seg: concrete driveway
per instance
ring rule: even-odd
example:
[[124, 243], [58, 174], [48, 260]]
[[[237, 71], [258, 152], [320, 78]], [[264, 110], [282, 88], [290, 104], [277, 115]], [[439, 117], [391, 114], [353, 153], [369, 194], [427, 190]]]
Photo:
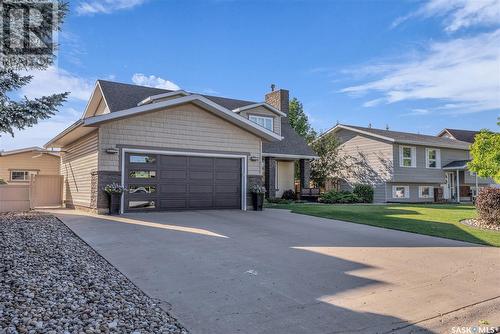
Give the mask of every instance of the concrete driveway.
[[472, 326], [485, 319], [491, 325], [500, 326], [500, 249], [356, 224], [295, 214], [282, 210], [267, 210], [263, 212], [221, 211], [146, 213], [127, 214], [119, 217], [94, 216], [72, 211], [59, 211], [55, 214], [76, 233], [149, 295], [163, 301], [166, 308], [193, 333], [329, 333], [352, 332], [378, 333], [389, 332], [452, 332], [454, 326]]

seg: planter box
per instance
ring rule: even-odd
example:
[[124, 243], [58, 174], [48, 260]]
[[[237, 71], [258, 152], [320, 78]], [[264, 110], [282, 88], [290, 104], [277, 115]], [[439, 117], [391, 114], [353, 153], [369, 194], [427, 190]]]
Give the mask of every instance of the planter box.
[[253, 210], [256, 211], [262, 211], [263, 209], [264, 197], [264, 193], [252, 193], [252, 200]]
[[118, 215], [120, 214], [121, 198], [122, 194], [114, 193], [110, 194], [108, 194], [109, 198], [109, 214], [112, 215]]

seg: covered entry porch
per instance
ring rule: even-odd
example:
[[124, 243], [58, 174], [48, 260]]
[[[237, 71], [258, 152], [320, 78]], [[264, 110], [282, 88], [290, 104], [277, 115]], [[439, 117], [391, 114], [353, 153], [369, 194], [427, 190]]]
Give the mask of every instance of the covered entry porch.
[[445, 174], [445, 182], [442, 186], [443, 190], [443, 199], [446, 201], [459, 203], [464, 202], [471, 202], [475, 197], [479, 188], [479, 180], [477, 175], [470, 172], [467, 168], [467, 163], [471, 160], [457, 160], [449, 163], [442, 168]]
[[264, 153], [263, 156], [264, 178], [264, 184], [266, 188], [266, 198], [280, 198], [286, 190], [291, 190], [296, 191], [295, 183], [296, 177], [299, 181], [299, 191], [304, 188], [308, 188], [310, 181], [310, 160], [314, 159], [314, 156], [282, 155], [272, 154], [271, 156]]

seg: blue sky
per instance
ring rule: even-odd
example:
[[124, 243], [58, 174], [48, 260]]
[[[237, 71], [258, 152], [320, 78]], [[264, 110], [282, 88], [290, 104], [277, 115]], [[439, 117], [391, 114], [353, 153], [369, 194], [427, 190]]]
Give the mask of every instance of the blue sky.
[[14, 139], [4, 135], [0, 138], [0, 149], [9, 149], [43, 144], [81, 115], [96, 79], [104, 79], [169, 88], [181, 88], [192, 91], [243, 99], [261, 101], [272, 83], [289, 90], [291, 95], [302, 101], [313, 126], [319, 130], [326, 130], [337, 122], [383, 128], [387, 125], [394, 130], [435, 134], [444, 127], [471, 129], [489, 128], [497, 131], [496, 120], [500, 111], [500, 0], [464, 1], [460, 0], [402, 1], [197, 1], [129, 0], [71, 1], [71, 11], [59, 36], [60, 48], [57, 66], [43, 72], [35, 72], [32, 84], [20, 91], [20, 95], [36, 96], [68, 90], [73, 92], [57, 116], [30, 129], [16, 133]]

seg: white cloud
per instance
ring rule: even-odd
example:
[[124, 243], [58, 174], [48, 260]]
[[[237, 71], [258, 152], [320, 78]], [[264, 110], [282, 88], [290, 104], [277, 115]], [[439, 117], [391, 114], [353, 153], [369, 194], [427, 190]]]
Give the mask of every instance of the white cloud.
[[500, 24], [500, 0], [430, 0], [420, 7], [417, 11], [406, 16], [397, 18], [392, 25], [394, 27], [411, 18], [418, 17], [428, 18], [429, 17], [444, 17], [443, 25], [445, 30], [449, 32], [453, 32], [473, 26], [488, 26]]
[[405, 114], [402, 115], [404, 116], [423, 116], [431, 114], [431, 110], [427, 109], [426, 109], [417, 108], [413, 109], [409, 112]]
[[378, 65], [360, 69], [361, 74], [368, 75], [370, 68], [380, 69], [384, 67], [385, 71], [375, 71], [376, 78], [359, 85], [348, 87], [340, 91], [357, 95], [370, 92], [380, 96], [365, 103], [364, 106], [372, 106], [384, 103], [392, 103], [408, 100], [432, 100], [443, 101], [444, 105], [439, 108], [451, 113], [476, 112], [487, 110], [500, 109], [500, 82], [499, 78], [500, 60], [500, 29], [492, 32], [480, 34], [472, 37], [456, 39], [446, 42], [434, 42], [422, 52], [418, 53], [409, 60], [396, 63]]
[[130, 9], [139, 5], [143, 4], [146, 0], [92, 0], [88, 1], [81, 1], [78, 5], [76, 9], [77, 13], [81, 15], [108, 14], [118, 10]]
[[21, 95], [25, 95], [32, 98], [49, 95], [55, 93], [70, 92], [69, 98], [84, 101], [88, 100], [90, 96], [94, 86], [92, 81], [79, 77], [63, 69], [52, 66], [45, 70], [30, 71], [29, 73], [23, 73], [26, 75], [28, 74], [33, 76], [33, 78], [27, 86], [22, 87], [20, 91]]
[[180, 88], [178, 85], [168, 80], [152, 75], [147, 76], [143, 74], [139, 73], [135, 73], [132, 77], [132, 82], [138, 85], [147, 86], [156, 88], [160, 88], [170, 90], [179, 90]]

